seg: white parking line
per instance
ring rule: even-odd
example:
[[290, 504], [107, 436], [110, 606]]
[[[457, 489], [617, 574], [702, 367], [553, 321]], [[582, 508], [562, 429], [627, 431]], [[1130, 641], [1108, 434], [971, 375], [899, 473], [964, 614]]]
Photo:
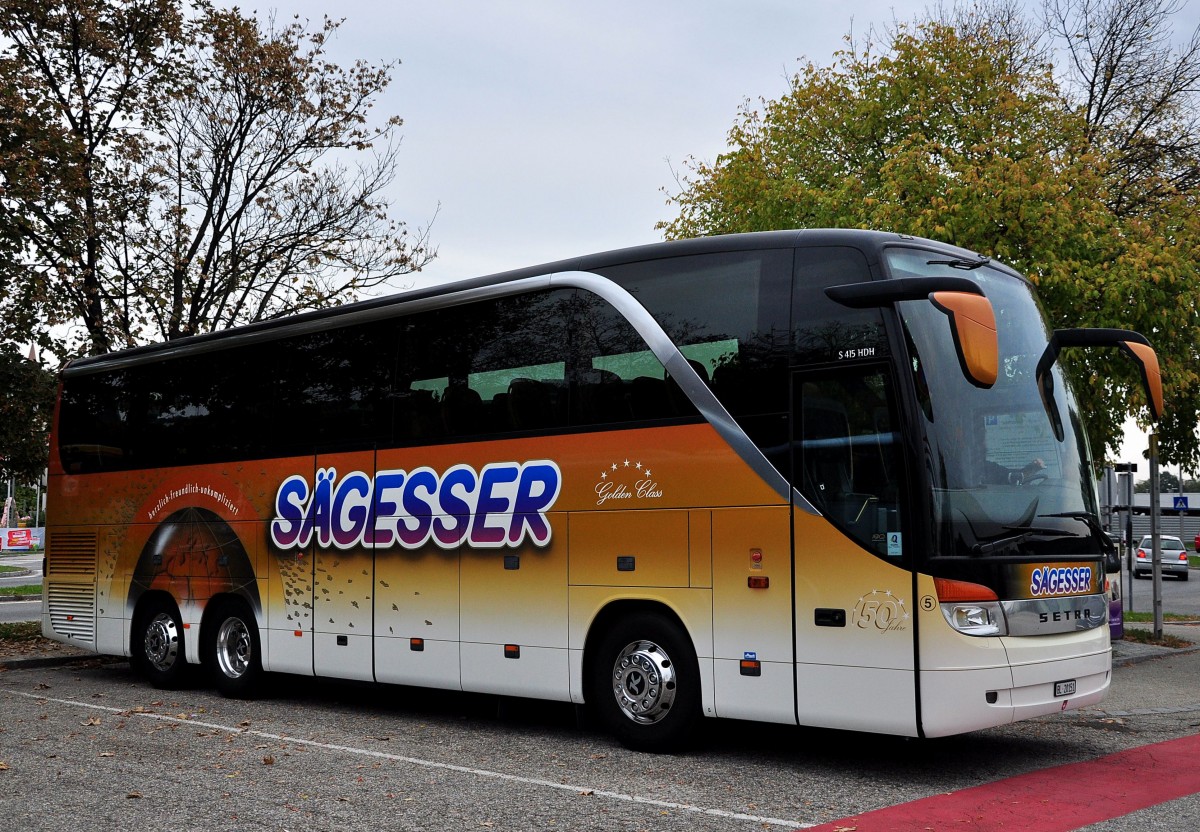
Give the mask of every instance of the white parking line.
[[463, 766], [350, 746], [326, 743], [251, 729], [130, 709], [124, 709], [0, 688], [3, 693], [32, 700], [48, 702], [117, 714], [202, 727], [225, 732], [302, 745], [323, 750], [404, 763], [412, 765], [570, 792], [694, 814], [798, 829], [810, 827], [814, 824], [704, 807], [577, 785], [572, 785], [489, 770]]

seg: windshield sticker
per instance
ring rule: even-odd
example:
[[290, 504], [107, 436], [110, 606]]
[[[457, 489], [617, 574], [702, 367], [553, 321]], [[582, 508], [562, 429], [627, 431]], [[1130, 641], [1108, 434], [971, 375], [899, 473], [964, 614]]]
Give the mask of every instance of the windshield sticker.
[[318, 547], [345, 549], [356, 547], [417, 549], [431, 542], [446, 550], [466, 544], [478, 548], [517, 548], [527, 540], [542, 548], [550, 543], [552, 531], [547, 515], [561, 492], [562, 476], [558, 466], [551, 460], [491, 463], [478, 472], [469, 465], [458, 465], [440, 473], [428, 467], [379, 471], [373, 476], [354, 470], [339, 479], [335, 467], [319, 469], [313, 486], [305, 476], [294, 475], [281, 482], [275, 498], [275, 516], [270, 525], [270, 540], [280, 550], [305, 549], [315, 537]]

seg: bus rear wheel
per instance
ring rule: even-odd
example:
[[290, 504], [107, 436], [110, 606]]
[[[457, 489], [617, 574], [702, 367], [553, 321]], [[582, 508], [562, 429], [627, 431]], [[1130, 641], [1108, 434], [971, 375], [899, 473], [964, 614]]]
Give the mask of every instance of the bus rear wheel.
[[696, 657], [686, 632], [675, 622], [651, 613], [639, 613], [619, 620], [601, 637], [592, 667], [590, 699], [600, 720], [627, 748], [657, 753], [680, 750], [692, 744], [694, 729], [700, 717], [700, 686]]
[[211, 635], [206, 640], [205, 660], [213, 675], [215, 686], [223, 696], [233, 698], [249, 698], [255, 694], [263, 673], [262, 668], [259, 636], [254, 616], [242, 601], [229, 601], [222, 604], [214, 613], [210, 626]]
[[153, 600], [138, 616], [132, 635], [132, 663], [135, 669], [154, 686], [161, 689], [176, 689], [183, 684], [186, 671], [186, 661], [184, 653], [183, 629], [179, 612], [172, 603], [161, 600]]

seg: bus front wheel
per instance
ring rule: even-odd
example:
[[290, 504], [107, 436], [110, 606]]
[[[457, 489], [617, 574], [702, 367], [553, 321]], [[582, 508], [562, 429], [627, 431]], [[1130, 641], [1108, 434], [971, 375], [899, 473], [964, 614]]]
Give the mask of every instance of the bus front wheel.
[[161, 689], [175, 689], [183, 684], [186, 671], [186, 661], [184, 653], [183, 629], [179, 612], [172, 603], [155, 599], [138, 615], [132, 636], [132, 662], [135, 669], [154, 686]]
[[216, 612], [210, 625], [211, 635], [207, 638], [206, 661], [213, 675], [216, 687], [223, 696], [234, 698], [247, 698], [253, 696], [261, 680], [262, 670], [259, 635], [254, 617], [247, 606], [239, 601], [225, 602]]
[[592, 668], [591, 700], [601, 721], [625, 746], [635, 750], [659, 753], [679, 750], [691, 744], [693, 730], [700, 717], [700, 685], [696, 658], [685, 630], [673, 621], [651, 613], [639, 613], [618, 620], [601, 638]]

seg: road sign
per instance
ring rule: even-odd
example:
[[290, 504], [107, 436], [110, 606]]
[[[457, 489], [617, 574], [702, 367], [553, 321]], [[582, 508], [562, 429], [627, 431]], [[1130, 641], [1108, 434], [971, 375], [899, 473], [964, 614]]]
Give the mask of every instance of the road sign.
[[1176, 510], [1186, 511], [1189, 509], [1188, 500], [1189, 498], [1185, 496], [1175, 496], [1173, 508]]

